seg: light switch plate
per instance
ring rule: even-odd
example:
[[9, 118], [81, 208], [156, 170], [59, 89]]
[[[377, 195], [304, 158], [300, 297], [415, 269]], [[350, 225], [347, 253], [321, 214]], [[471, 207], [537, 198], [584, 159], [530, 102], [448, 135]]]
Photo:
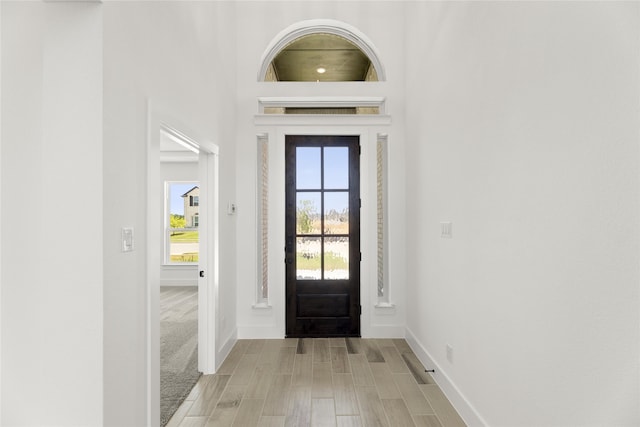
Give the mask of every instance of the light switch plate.
[[134, 250], [134, 231], [132, 227], [123, 227], [121, 231], [122, 243], [122, 252], [130, 252]]
[[444, 238], [452, 238], [452, 223], [450, 222], [442, 222], [440, 223], [441, 227], [441, 237]]

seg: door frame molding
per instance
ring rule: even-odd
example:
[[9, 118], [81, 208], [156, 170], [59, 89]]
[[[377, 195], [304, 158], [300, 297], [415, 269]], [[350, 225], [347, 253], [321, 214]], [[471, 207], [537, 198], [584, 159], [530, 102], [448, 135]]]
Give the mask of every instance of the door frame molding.
[[[219, 169], [219, 159], [217, 146], [212, 150], [200, 145], [199, 168], [199, 177], [202, 200], [200, 215], [206, 219], [203, 223], [205, 229], [200, 234], [200, 249], [205, 248], [206, 259], [199, 258], [198, 270], [205, 270], [205, 279], [198, 278], [198, 369], [204, 374], [214, 374], [216, 369], [216, 345], [217, 329], [218, 297], [217, 293], [219, 282], [219, 229], [219, 181], [218, 177]], [[203, 177], [207, 185], [202, 185]]]
[[[378, 108], [379, 114], [375, 115], [386, 117], [386, 98], [379, 96], [324, 96], [302, 97], [290, 96], [286, 97], [274, 96], [263, 96], [258, 98], [258, 111], [260, 115], [265, 114], [265, 109], [270, 108], [342, 108], [361, 107]], [[370, 117], [367, 115], [348, 115], [349, 118], [360, 117]]]
[[[264, 326], [238, 326], [238, 336], [243, 337], [265, 338], [284, 337], [286, 329], [285, 322], [285, 270], [283, 249], [285, 245], [285, 174], [284, 170], [285, 150], [285, 135], [352, 135], [359, 136], [362, 153], [360, 160], [360, 195], [362, 199], [361, 222], [361, 248], [363, 259], [360, 266], [361, 270], [360, 302], [362, 306], [361, 325], [361, 337], [397, 336], [404, 333], [404, 329], [400, 327], [374, 324], [379, 322], [379, 312], [374, 306], [377, 301], [377, 290], [366, 285], [377, 278], [377, 244], [375, 232], [377, 222], [376, 211], [368, 209], [371, 203], [376, 204], [376, 182], [375, 161], [377, 135], [390, 133], [391, 117], [387, 115], [327, 115], [323, 116], [303, 115], [281, 115], [257, 114], [254, 121], [254, 132], [267, 137], [269, 145], [269, 234], [269, 301], [272, 308], [272, 320]], [[254, 316], [264, 318], [264, 313], [256, 311]]]
[[162, 248], [161, 235], [163, 216], [162, 202], [158, 189], [161, 177], [160, 170], [160, 132], [163, 128], [177, 131], [196, 143], [201, 153], [207, 153], [207, 168], [214, 173], [208, 178], [214, 180], [207, 193], [212, 193], [212, 207], [207, 218], [211, 223], [209, 236], [213, 254], [211, 264], [207, 267], [209, 279], [204, 292], [200, 283], [198, 285], [198, 344], [199, 352], [198, 369], [207, 374], [214, 373], [215, 369], [216, 327], [218, 279], [217, 235], [218, 219], [218, 146], [203, 137], [169, 113], [170, 109], [159, 105], [152, 100], [147, 101], [147, 155], [146, 210], [147, 225], [146, 230], [146, 311], [145, 315], [146, 327], [146, 390], [147, 426], [155, 426], [160, 424], [160, 320], [159, 313], [160, 269], [162, 257], [160, 251], [151, 248]]

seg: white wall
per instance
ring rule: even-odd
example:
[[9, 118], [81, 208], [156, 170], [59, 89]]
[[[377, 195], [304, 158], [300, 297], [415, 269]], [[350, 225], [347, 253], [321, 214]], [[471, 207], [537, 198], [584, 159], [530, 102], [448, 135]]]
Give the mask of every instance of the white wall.
[[[370, 182], [363, 181], [363, 217], [369, 213], [374, 216], [374, 225], [368, 232], [363, 224], [363, 267], [362, 288], [363, 318], [362, 333], [366, 336], [397, 336], [404, 332], [405, 312], [404, 223], [403, 219], [404, 197], [404, 94], [403, 73], [404, 51], [397, 48], [404, 43], [404, 5], [391, 2], [237, 2], [237, 163], [237, 240], [238, 337], [283, 337], [285, 332], [284, 317], [285, 306], [284, 289], [284, 135], [288, 133], [323, 133], [327, 134], [354, 133], [362, 135], [363, 152], [372, 154], [366, 158], [375, 163], [375, 132], [389, 133], [390, 159], [391, 253], [393, 257], [391, 280], [395, 309], [376, 309], [375, 244], [375, 192], [367, 191], [371, 182], [375, 183], [375, 175], [369, 174]], [[343, 22], [359, 30], [374, 44], [386, 69], [388, 81], [376, 83], [274, 83], [256, 82], [261, 58], [276, 35], [294, 24], [310, 19], [330, 19]], [[386, 96], [387, 112], [392, 115], [391, 125], [385, 127], [348, 123], [328, 126], [317, 123], [311, 126], [255, 124], [259, 96]], [[270, 148], [270, 249], [270, 309], [254, 308], [257, 278], [256, 239], [256, 134], [268, 133]], [[362, 164], [364, 177], [372, 164]]]
[[[2, 216], [5, 226], [2, 236], [2, 424], [14, 426], [31, 425], [100, 425], [102, 421], [102, 186], [102, 32], [101, 7], [97, 4], [48, 4], [37, 2], [2, 2]], [[71, 203], [82, 203], [81, 215], [71, 215]]]
[[[165, 194], [165, 183], [169, 181], [186, 181], [198, 182], [198, 162], [162, 162], [160, 165], [160, 172], [161, 180], [159, 184], [160, 200], [164, 200]], [[161, 286], [196, 286], [198, 279], [198, 265], [167, 265], [163, 264], [160, 268], [160, 282]], [[164, 242], [164, 228], [160, 229], [161, 237], [161, 241]], [[163, 247], [160, 247], [160, 254], [161, 260], [164, 255]]]
[[[104, 145], [105, 257], [105, 425], [120, 426], [154, 424], [157, 420], [157, 407], [149, 415], [146, 410], [147, 362], [145, 350], [147, 313], [146, 260], [147, 124], [147, 100], [176, 122], [220, 147], [220, 185], [221, 200], [229, 200], [235, 192], [234, 110], [230, 107], [235, 96], [233, 10], [231, 3], [207, 2], [104, 2], [104, 111], [105, 141]], [[232, 217], [222, 214], [220, 218], [220, 306], [230, 320], [235, 318], [235, 293], [228, 291], [235, 286], [235, 225]], [[138, 248], [129, 254], [120, 252], [119, 231], [122, 226], [134, 226]]]
[[[2, 187], [2, 113], [2, 5], [0, 2], [0, 190]], [[2, 272], [1, 261], [0, 263], [0, 424], [2, 419], [2, 341]], [[0, 193], [0, 260], [2, 260], [2, 198]]]
[[[414, 239], [408, 240], [408, 335], [425, 360], [431, 359], [442, 382], [470, 422], [495, 426], [640, 425], [638, 297], [638, 207], [639, 7], [637, 3], [528, 3], [524, 2], [416, 3], [407, 4], [407, 180], [414, 192], [407, 197], [406, 219]], [[453, 239], [440, 239], [440, 221], [453, 221]], [[446, 359], [446, 343], [454, 348], [453, 363]]]
[[[223, 353], [238, 335], [256, 334], [266, 324], [265, 336], [283, 336], [284, 300], [275, 299], [271, 310], [257, 311], [251, 308], [255, 292], [255, 262], [246, 264], [246, 253], [255, 254], [255, 133], [267, 132], [276, 143], [292, 127], [256, 126], [257, 96], [386, 95], [389, 114], [390, 178], [392, 295], [396, 311], [382, 315], [367, 300], [368, 334], [381, 336], [406, 325], [408, 337], [423, 360], [436, 366], [438, 379], [470, 423], [493, 425], [640, 425], [638, 381], [638, 106], [639, 5], [635, 3], [273, 2], [106, 2], [102, 4], [19, 2], [2, 3], [2, 58], [1, 237], [1, 424], [6, 425], [145, 425], [157, 422], [157, 413], [146, 413], [150, 380], [147, 365], [147, 128], [149, 98], [174, 119], [220, 146], [220, 276], [217, 350]], [[295, 22], [315, 18], [339, 19], [358, 28], [375, 43], [387, 71], [388, 82], [363, 84], [268, 84], [255, 82], [260, 58], [273, 36]], [[82, 252], [57, 217], [67, 208], [64, 196], [75, 191], [86, 197], [86, 213], [73, 221], [83, 234]], [[120, 228], [135, 227], [136, 251], [120, 252]], [[453, 240], [439, 238], [439, 222], [453, 221]], [[237, 202], [237, 216], [226, 215], [226, 202]], [[455, 349], [452, 363], [444, 355], [447, 342]], [[283, 294], [284, 284], [276, 281], [274, 295]], [[274, 256], [272, 272], [283, 268]], [[363, 134], [381, 129], [359, 128]]]

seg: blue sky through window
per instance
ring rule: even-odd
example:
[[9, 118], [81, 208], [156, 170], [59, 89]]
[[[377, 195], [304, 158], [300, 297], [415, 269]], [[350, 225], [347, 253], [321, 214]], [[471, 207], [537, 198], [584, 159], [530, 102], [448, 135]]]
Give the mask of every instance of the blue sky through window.
[[[297, 147], [296, 154], [296, 180], [298, 189], [319, 189], [321, 178], [321, 147]], [[348, 189], [349, 170], [348, 161], [349, 158], [348, 147], [324, 147], [324, 181], [325, 189]], [[331, 195], [325, 198], [325, 210], [328, 211], [334, 209], [340, 212], [346, 207], [348, 207], [348, 200], [346, 194], [339, 194]], [[319, 203], [315, 208], [320, 209]]]
[[348, 147], [325, 147], [324, 152], [324, 181], [325, 189], [348, 189], [349, 184]]
[[171, 214], [184, 215], [184, 200], [181, 196], [198, 184], [197, 182], [170, 182], [169, 185], [169, 200], [170, 212]]

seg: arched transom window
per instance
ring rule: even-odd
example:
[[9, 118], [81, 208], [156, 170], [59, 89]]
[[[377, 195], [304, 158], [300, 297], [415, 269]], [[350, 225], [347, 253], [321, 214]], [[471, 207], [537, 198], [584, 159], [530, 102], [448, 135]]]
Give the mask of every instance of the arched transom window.
[[272, 61], [265, 77], [265, 81], [287, 81], [322, 82], [357, 81], [378, 81], [378, 77], [370, 59], [358, 46], [343, 37], [332, 34], [322, 33], [316, 33], [300, 37], [283, 48]]
[[386, 80], [384, 70], [375, 48], [369, 39], [357, 29], [343, 22], [332, 20], [310, 20], [295, 24], [284, 30], [274, 38], [263, 55], [261, 68], [258, 77], [258, 81], [274, 82], [279, 81], [294, 82], [330, 82], [353, 81], [374, 82]]

